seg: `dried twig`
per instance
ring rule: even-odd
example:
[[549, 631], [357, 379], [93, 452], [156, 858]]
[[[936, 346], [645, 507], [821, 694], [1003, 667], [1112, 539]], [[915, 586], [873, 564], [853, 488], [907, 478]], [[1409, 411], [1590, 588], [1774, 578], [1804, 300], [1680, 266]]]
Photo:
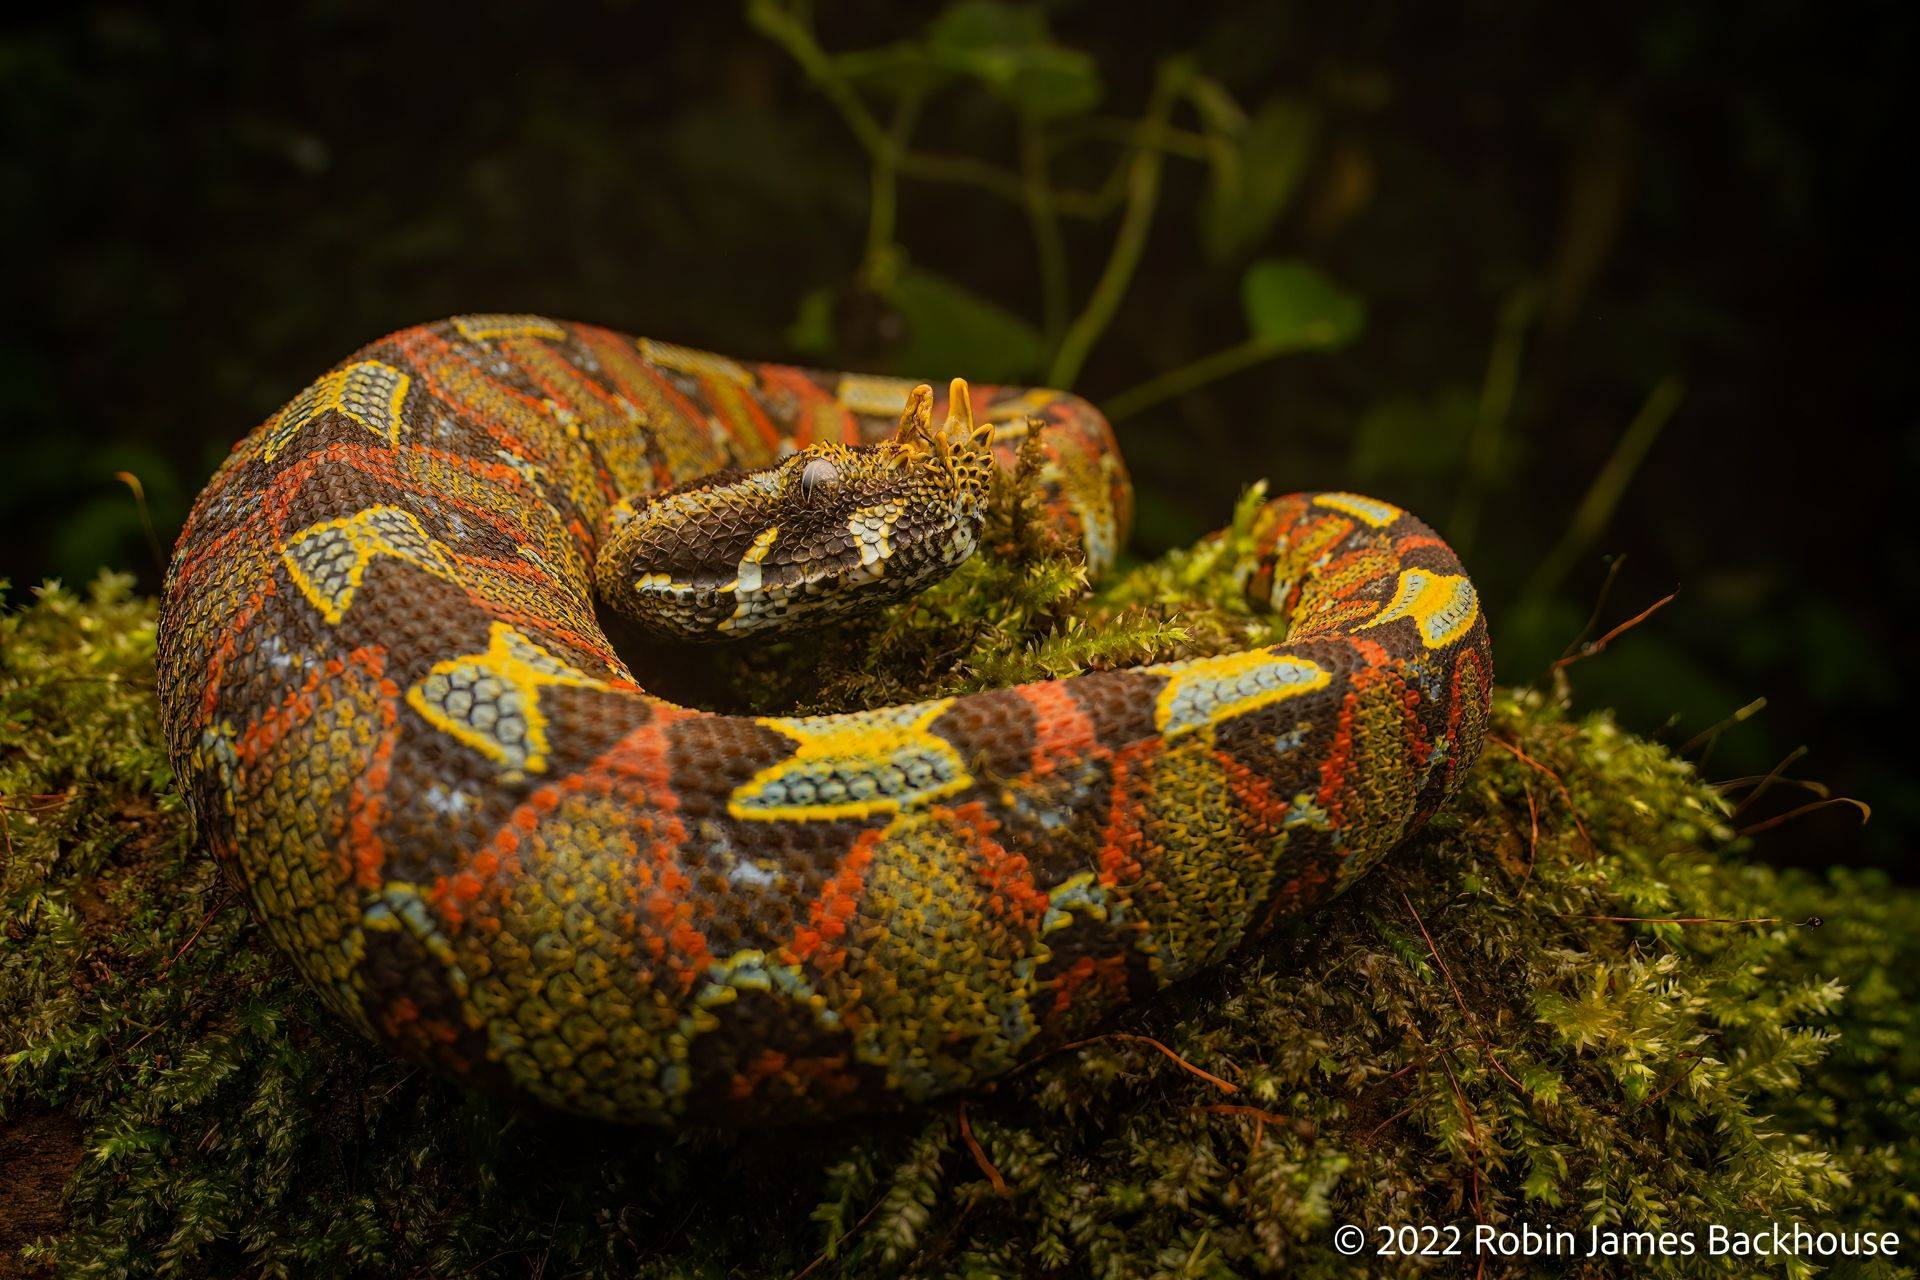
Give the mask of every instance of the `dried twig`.
[[1750, 775], [1711, 784], [1714, 790], [1724, 792], [1744, 787], [1751, 788], [1745, 798], [1731, 810], [1732, 815], [1737, 815], [1760, 798], [1776, 783], [1804, 788], [1824, 800], [1831, 794], [1825, 785], [1816, 781], [1783, 777], [1785, 770], [1809, 753], [1808, 747], [1803, 743], [1792, 750], [1764, 775]]
[[162, 967], [157, 976], [164, 976], [171, 968], [192, 946], [207, 926], [231, 901], [236, 891], [230, 886], [222, 894], [220, 898], [208, 911], [186, 940]]
[[1695, 1053], [1687, 1056], [1691, 1059], [1690, 1066], [1676, 1078], [1639, 1104], [1636, 1110], [1652, 1105], [1690, 1077], [1704, 1059], [1702, 1054]]
[[975, 1137], [969, 1122], [966, 1102], [963, 1098], [958, 1105], [957, 1111], [959, 1131], [963, 1141], [981, 1169], [986, 1175], [996, 1195], [1006, 1197], [1012, 1194], [1011, 1189], [997, 1169], [992, 1163]]
[[[1611, 642], [1642, 623], [1677, 598], [1678, 592], [1677, 588], [1638, 614], [1611, 629], [1595, 641], [1582, 645], [1577, 651], [1561, 656], [1551, 667], [1551, 671], [1559, 671], [1579, 661], [1603, 652]], [[1611, 570], [1607, 584], [1611, 586], [1612, 576]]]
[[1107, 1040], [1119, 1040], [1142, 1043], [1154, 1048], [1185, 1070], [1214, 1085], [1223, 1092], [1230, 1094], [1238, 1093], [1239, 1087], [1197, 1066], [1154, 1038], [1134, 1033], [1113, 1032], [1068, 1043], [1059, 1047], [1053, 1053], [1062, 1053]]
[[[884, 1195], [877, 1199], [873, 1204], [840, 1239], [843, 1241], [852, 1238], [874, 1215], [885, 1201]], [[817, 1256], [804, 1268], [793, 1276], [791, 1280], [804, 1280], [829, 1259], [834, 1248], [830, 1248]]]
[[132, 492], [148, 543], [157, 568], [164, 574], [166, 567], [166, 557], [150, 512], [143, 484], [135, 473], [122, 470], [114, 473], [116, 478]]
[[1722, 733], [1757, 714], [1767, 706], [1767, 700], [1764, 696], [1755, 699], [1695, 736], [1681, 746], [1680, 753], [1686, 754], [1703, 745], [1711, 748]]
[[1778, 826], [1811, 812], [1837, 805], [1850, 805], [1860, 811], [1863, 825], [1871, 820], [1872, 808], [1864, 802], [1850, 797], [1831, 797], [1811, 802], [1742, 829], [1736, 833], [1741, 836], [1750, 836]]
[[1607, 571], [1588, 620], [1563, 650], [1560, 660], [1567, 661], [1579, 650], [1597, 626], [1626, 558], [1623, 552], [1609, 558]]
[[1443, 974], [1456, 1002], [1473, 1033], [1489, 1064], [1517, 1090], [1525, 1091], [1518, 1081], [1499, 1063], [1492, 1047], [1479, 1025], [1478, 1020], [1467, 1005], [1461, 992], [1424, 922], [1408, 895], [1402, 889], [1401, 896], [1428, 946], [1430, 953]]
[[1817, 914], [1796, 922], [1777, 917], [1757, 918], [1737, 918], [1686, 916], [1653, 917], [1593, 914], [1573, 914], [1560, 917], [1583, 919], [1600, 922], [1621, 923], [1670, 924], [1686, 926], [1709, 925], [1789, 925], [1793, 927], [1819, 927], [1825, 922]]
[[1591, 852], [1598, 851], [1586, 829], [1568, 788], [1557, 772], [1530, 755], [1516, 743], [1496, 736], [1489, 736], [1488, 741], [1508, 751], [1523, 763], [1540, 772], [1552, 781], [1566, 804], [1569, 814], [1582, 840]]
[[[1484, 1224], [1485, 1220], [1480, 1198], [1480, 1176], [1478, 1155], [1483, 1151], [1472, 1109], [1459, 1082], [1444, 1054], [1440, 1060], [1452, 1087], [1455, 1098], [1467, 1125], [1469, 1139], [1476, 1156], [1469, 1164], [1470, 1182], [1470, 1194], [1477, 1223]], [[1481, 1268], [1484, 1269], [1484, 1253], [1481, 1257]], [[1476, 1270], [1477, 1277], [1481, 1270]]]

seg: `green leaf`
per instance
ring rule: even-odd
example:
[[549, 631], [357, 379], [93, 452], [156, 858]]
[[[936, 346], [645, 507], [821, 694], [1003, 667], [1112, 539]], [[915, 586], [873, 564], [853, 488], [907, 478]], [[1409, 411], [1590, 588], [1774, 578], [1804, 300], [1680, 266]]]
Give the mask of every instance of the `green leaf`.
[[1036, 7], [993, 0], [958, 0], [943, 11], [929, 27], [929, 43], [936, 52], [951, 53], [1026, 48], [1048, 44], [1051, 39], [1044, 13]]
[[899, 41], [885, 45], [838, 54], [832, 61], [842, 76], [857, 87], [897, 98], [929, 93], [942, 87], [952, 77], [952, 71], [940, 63], [925, 44], [915, 41]]
[[1280, 350], [1336, 348], [1355, 339], [1364, 324], [1364, 304], [1358, 296], [1344, 289], [1316, 269], [1297, 260], [1261, 259], [1252, 262], [1242, 278], [1243, 303], [1252, 337]]
[[989, 0], [961, 0], [947, 8], [929, 29], [927, 49], [936, 65], [971, 77], [1022, 113], [1041, 120], [1083, 113], [1097, 106], [1103, 92], [1096, 64], [1091, 55], [1054, 44], [1041, 10]]
[[[902, 376], [946, 379], [955, 375], [984, 382], [1018, 381], [1035, 377], [1044, 365], [1047, 348], [1043, 337], [1035, 327], [1015, 313], [948, 278], [902, 261], [880, 291], [884, 304], [899, 315], [906, 336], [887, 358], [888, 369]], [[840, 356], [836, 309], [841, 290], [827, 285], [805, 293], [785, 334], [789, 344], [799, 355], [829, 363]]]
[[1209, 188], [1200, 206], [1201, 236], [1206, 253], [1215, 261], [1227, 260], [1257, 245], [1291, 203], [1313, 153], [1318, 123], [1315, 112], [1300, 103], [1278, 100], [1264, 105], [1213, 161]]
[[1356, 480], [1369, 480], [1385, 475], [1441, 476], [1451, 474], [1458, 464], [1479, 411], [1478, 399], [1470, 389], [1451, 386], [1429, 397], [1391, 396], [1376, 402], [1361, 418], [1355, 430], [1351, 464]]
[[823, 286], [807, 292], [800, 301], [795, 318], [786, 331], [786, 340], [793, 350], [805, 356], [825, 358], [833, 354], [835, 345], [833, 312], [836, 291], [831, 286]]
[[903, 266], [889, 298], [906, 323], [906, 340], [889, 362], [901, 376], [949, 378], [956, 375], [987, 382], [1015, 381], [1036, 376], [1046, 360], [1046, 343], [1038, 330], [1015, 313], [948, 278], [914, 266]]

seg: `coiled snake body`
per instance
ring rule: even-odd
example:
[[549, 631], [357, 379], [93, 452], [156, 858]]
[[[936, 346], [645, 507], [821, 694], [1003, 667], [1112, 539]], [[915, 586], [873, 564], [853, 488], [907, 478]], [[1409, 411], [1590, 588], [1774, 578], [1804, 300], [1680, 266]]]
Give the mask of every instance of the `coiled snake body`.
[[1117, 1004], [1212, 964], [1243, 940], [1337, 892], [1433, 813], [1479, 752], [1492, 670], [1475, 591], [1447, 546], [1403, 510], [1356, 494], [1302, 494], [1267, 504], [1248, 590], [1293, 618], [1287, 641], [1274, 647], [842, 715], [748, 718], [693, 711], [645, 693], [596, 622], [595, 588], [669, 633], [752, 628], [859, 594], [890, 599], [971, 551], [984, 459], [1009, 459], [1030, 418], [1044, 424], [1046, 509], [1102, 569], [1126, 534], [1131, 493], [1104, 418], [1070, 394], [988, 387], [939, 407], [901, 381], [750, 364], [534, 316], [467, 316], [382, 338], [325, 375], [241, 442], [197, 501], [173, 556], [161, 618], [159, 685], [169, 747], [201, 829], [273, 937], [332, 1008], [369, 1035], [442, 1070], [575, 1112], [621, 1120], [749, 1123], [901, 1104], [974, 1083], [1099, 1026]]

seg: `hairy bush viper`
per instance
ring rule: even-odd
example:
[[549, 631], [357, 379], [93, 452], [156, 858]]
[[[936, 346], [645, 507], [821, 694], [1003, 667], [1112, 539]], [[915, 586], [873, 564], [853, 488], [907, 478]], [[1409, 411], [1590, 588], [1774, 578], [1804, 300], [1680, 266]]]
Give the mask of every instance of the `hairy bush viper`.
[[900, 380], [749, 363], [536, 316], [472, 315], [391, 334], [336, 366], [240, 442], [194, 505], [169, 570], [160, 627], [159, 688], [170, 751], [201, 830], [275, 941], [334, 1010], [370, 1036], [457, 1076], [575, 1112], [626, 1121], [752, 1123], [901, 1104], [972, 1084], [1101, 1025], [1116, 1005], [1212, 964], [1245, 939], [1339, 891], [1434, 812], [1478, 754], [1492, 679], [1487, 634], [1475, 591], [1448, 546], [1401, 508], [1350, 493], [1294, 494], [1265, 506], [1247, 591], [1292, 618], [1285, 644], [830, 717], [729, 717], [649, 696], [596, 622], [596, 597], [666, 634], [716, 637], [829, 616], [916, 589], [973, 550], [986, 478], [1040, 422], [1047, 511], [1102, 570], [1127, 534], [1132, 493], [1105, 420], [1079, 397], [1038, 389], [954, 387], [942, 404]]

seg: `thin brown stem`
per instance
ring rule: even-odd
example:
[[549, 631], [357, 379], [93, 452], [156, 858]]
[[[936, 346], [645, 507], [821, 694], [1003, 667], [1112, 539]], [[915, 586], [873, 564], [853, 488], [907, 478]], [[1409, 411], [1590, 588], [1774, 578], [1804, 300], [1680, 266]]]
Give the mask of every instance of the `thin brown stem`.
[[[1575, 663], [1603, 652], [1612, 641], [1643, 623], [1654, 614], [1677, 598], [1678, 587], [1638, 614], [1611, 629], [1594, 642], [1583, 645], [1577, 651], [1564, 655], [1553, 664], [1552, 670], [1559, 671]], [[1612, 576], [1611, 571], [1607, 583], [1611, 586]]]
[[1800, 921], [1789, 921], [1783, 918], [1735, 918], [1684, 916], [1652, 917], [1593, 914], [1581, 914], [1562, 918], [1586, 919], [1599, 922], [1622, 923], [1669, 924], [1685, 926], [1718, 925], [1789, 925], [1793, 927], [1820, 927], [1824, 922], [1820, 916], [1810, 916]]
[[1826, 799], [1814, 801], [1740, 830], [1737, 834], [1741, 836], [1750, 836], [1776, 827], [1812, 812], [1837, 805], [1850, 805], [1860, 812], [1863, 826], [1871, 820], [1872, 810], [1868, 803], [1849, 797], [1832, 797]]
[[1500, 1064], [1477, 1019], [1468, 1006], [1446, 963], [1419, 913], [1412, 903], [1409, 895], [1402, 891], [1401, 896], [1428, 946], [1429, 951], [1442, 973], [1462, 1014], [1489, 1064], [1517, 1090], [1524, 1092], [1519, 1082]]
[[1233, 1094], [1240, 1090], [1237, 1086], [1197, 1066], [1154, 1038], [1133, 1033], [1113, 1032], [1068, 1043], [1059, 1047], [1053, 1053], [1061, 1053], [1109, 1040], [1115, 1040], [1142, 1043], [1156, 1050], [1190, 1073], [1212, 1084], [1223, 1092]]
[[969, 1121], [966, 1101], [962, 1098], [957, 1109], [959, 1131], [965, 1145], [989, 1180], [995, 1194], [1004, 1198], [1013, 1193], [1004, 1178], [990, 1160], [974, 1135]]

